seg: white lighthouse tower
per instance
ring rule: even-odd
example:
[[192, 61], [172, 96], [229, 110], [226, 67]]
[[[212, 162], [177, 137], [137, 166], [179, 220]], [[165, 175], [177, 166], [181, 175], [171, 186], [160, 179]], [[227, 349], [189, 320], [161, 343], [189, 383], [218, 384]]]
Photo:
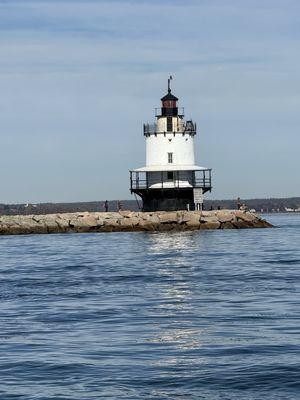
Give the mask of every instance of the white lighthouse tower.
[[168, 93], [161, 100], [161, 109], [156, 114], [156, 122], [152, 124], [144, 124], [144, 134], [146, 141], [146, 166], [130, 171], [130, 190], [142, 198], [143, 204], [143, 211], [150, 211], [199, 209], [203, 201], [203, 194], [211, 189], [211, 169], [195, 165], [194, 140], [196, 133], [196, 124], [191, 120], [185, 121], [183, 109], [179, 110], [177, 104], [178, 98], [171, 93], [170, 82], [172, 76], [168, 80]]

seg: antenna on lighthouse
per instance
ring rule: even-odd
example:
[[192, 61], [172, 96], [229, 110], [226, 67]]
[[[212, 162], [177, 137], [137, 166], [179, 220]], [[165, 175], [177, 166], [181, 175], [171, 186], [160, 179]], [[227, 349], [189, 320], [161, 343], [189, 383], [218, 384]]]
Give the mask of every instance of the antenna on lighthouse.
[[168, 80], [168, 93], [171, 93], [170, 85], [170, 81], [173, 79], [171, 74]]

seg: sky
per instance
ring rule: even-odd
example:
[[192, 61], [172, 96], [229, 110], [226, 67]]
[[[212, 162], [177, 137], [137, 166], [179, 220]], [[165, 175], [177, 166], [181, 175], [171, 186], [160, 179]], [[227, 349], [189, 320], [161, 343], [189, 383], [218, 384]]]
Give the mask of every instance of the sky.
[[160, 98], [165, 94], [168, 75], [173, 75], [172, 90], [185, 108], [186, 116], [197, 122], [196, 151], [197, 165], [213, 168], [213, 189], [208, 198], [214, 199], [300, 196], [299, 179], [300, 161], [300, 2], [295, 0], [29, 0], [0, 0], [0, 203], [91, 201], [109, 199], [130, 199], [128, 170], [145, 165], [145, 142], [142, 131], [143, 122], [154, 122], [154, 108], [160, 106]]

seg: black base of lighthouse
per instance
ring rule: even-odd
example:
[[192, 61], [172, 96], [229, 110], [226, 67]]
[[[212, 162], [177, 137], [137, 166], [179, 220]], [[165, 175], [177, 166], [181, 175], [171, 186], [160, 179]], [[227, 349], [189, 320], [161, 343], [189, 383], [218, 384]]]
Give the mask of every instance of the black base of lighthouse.
[[151, 189], [133, 191], [137, 194], [142, 198], [143, 203], [142, 210], [146, 212], [153, 211], [168, 211], [187, 210], [187, 209], [191, 210], [195, 209], [193, 193], [192, 187], [187, 189]]

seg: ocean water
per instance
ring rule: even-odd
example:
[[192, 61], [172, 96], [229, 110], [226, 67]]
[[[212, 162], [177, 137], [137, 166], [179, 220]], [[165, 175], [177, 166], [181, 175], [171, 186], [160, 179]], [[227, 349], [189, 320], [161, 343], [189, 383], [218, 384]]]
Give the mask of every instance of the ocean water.
[[267, 229], [162, 233], [125, 233], [48, 235], [0, 237], [0, 399], [81, 399], [205, 399], [209, 400], [240, 399], [300, 399], [300, 215], [272, 215], [267, 217], [277, 228]]

